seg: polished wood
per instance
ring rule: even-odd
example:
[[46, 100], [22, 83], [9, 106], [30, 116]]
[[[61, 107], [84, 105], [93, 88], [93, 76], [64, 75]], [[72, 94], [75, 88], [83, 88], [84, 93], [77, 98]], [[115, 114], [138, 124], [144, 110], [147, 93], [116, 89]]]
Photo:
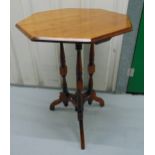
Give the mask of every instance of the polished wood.
[[76, 86], [77, 88], [75, 94], [70, 94], [67, 88], [66, 76], [67, 72], [67, 68], [65, 60], [65, 54], [64, 50], [63, 43], [60, 43], [60, 73], [62, 77], [63, 81], [62, 82], [62, 87], [63, 91], [60, 94], [59, 98], [51, 103], [50, 108], [50, 110], [55, 110], [55, 106], [63, 102], [66, 107], [68, 104], [68, 102], [72, 103], [75, 108], [75, 109], [77, 112], [78, 122], [79, 120], [80, 133], [81, 149], [85, 149], [85, 142], [83, 124], [83, 116], [84, 104], [87, 100], [89, 104], [91, 104], [93, 100], [99, 103], [102, 108], [104, 105], [104, 100], [96, 95], [96, 93], [93, 89], [93, 73], [95, 72], [94, 55], [95, 57], [94, 48], [94, 44], [92, 43], [90, 48], [90, 52], [88, 68], [89, 78], [88, 89], [87, 91], [83, 93], [83, 88], [82, 69], [82, 59], [81, 57], [82, 43], [76, 43], [75, 46], [77, 51], [77, 55], [76, 74]]
[[[94, 54], [94, 44], [92, 43], [90, 48], [89, 61], [88, 70], [89, 76], [88, 91], [87, 93], [90, 93], [88, 94], [92, 93], [93, 85], [93, 74], [95, 71], [94, 56], [95, 52]], [[91, 105], [92, 104], [92, 100], [90, 97], [88, 100], [88, 104]]]
[[[55, 106], [56, 106], [62, 103], [67, 107], [68, 103], [72, 103], [76, 110], [79, 123], [80, 133], [81, 149], [85, 149], [85, 141], [83, 123], [83, 119], [84, 103], [88, 102], [91, 105], [94, 100], [102, 107], [105, 105], [104, 100], [96, 95], [96, 93], [93, 89], [93, 75], [95, 71], [95, 67], [94, 58], [95, 57], [94, 44], [101, 43], [102, 41], [106, 41], [110, 39], [114, 36], [127, 32], [131, 31], [132, 27], [128, 16], [100, 9], [61, 9], [57, 10], [53, 10], [42, 12], [36, 13], [30, 16], [15, 25], [27, 36], [33, 41], [50, 42], [60, 42], [60, 74], [62, 78], [62, 91], [58, 99], [54, 101], [50, 104], [50, 110], [55, 110]], [[66, 78], [67, 72], [67, 67], [65, 57], [65, 53], [63, 43], [67, 43], [65, 42], [74, 43], [77, 51], [76, 76], [76, 90], [74, 94], [69, 92], [68, 90]], [[83, 43], [89, 43], [91, 44], [89, 56], [88, 72], [89, 76], [88, 88], [84, 93], [83, 90], [82, 67], [81, 51]]]
[[83, 119], [81, 120], [79, 120], [80, 129], [80, 133], [81, 143], [81, 149], [83, 149], [84, 151], [85, 147], [85, 143], [84, 134], [83, 123]]
[[93, 88], [93, 78], [92, 77], [95, 71], [94, 56], [95, 55], [94, 50], [94, 44], [92, 43], [90, 48], [89, 61], [88, 69], [89, 75], [89, 82], [88, 87], [88, 91], [90, 94]]
[[65, 56], [63, 43], [60, 43], [60, 74], [62, 77], [62, 84], [63, 92], [60, 93], [60, 95], [59, 99], [54, 101], [50, 106], [50, 109], [53, 110], [54, 110], [56, 105], [61, 104], [59, 103], [63, 102], [65, 106], [68, 106], [69, 96], [66, 79], [67, 72], [67, 68], [66, 63]]
[[127, 32], [131, 31], [132, 28], [131, 23], [128, 17], [128, 16], [122, 14], [109, 11], [101, 9], [74, 9], [68, 9], [51, 10], [43, 12], [35, 13], [23, 20], [17, 23], [16, 26], [27, 36], [32, 40], [35, 41], [47, 41], [70, 42], [100, 42], [108, 38]]
[[88, 104], [91, 105], [93, 100], [97, 101], [100, 105], [101, 107], [104, 106], [104, 100], [101, 98], [97, 97], [95, 91], [93, 91], [93, 75], [95, 71], [95, 65], [94, 60], [95, 54], [94, 47], [94, 43], [91, 43], [90, 49], [89, 60], [88, 70], [89, 76], [88, 88], [87, 92], [90, 96], [88, 100]]
[[[64, 48], [63, 43], [60, 43], [60, 62], [61, 64], [60, 69], [60, 73], [62, 77], [62, 81], [63, 79], [62, 83], [63, 93], [67, 95], [66, 96], [68, 95], [68, 91], [66, 79], [67, 72], [67, 68], [65, 58]], [[69, 105], [68, 104], [68, 100], [67, 99], [63, 101], [65, 106]]]
[[77, 89], [78, 92], [82, 91], [83, 87], [82, 72], [82, 63], [81, 54], [82, 44], [81, 43], [77, 43], [76, 46], [77, 54], [77, 58], [76, 71]]
[[76, 80], [77, 84], [76, 97], [77, 97], [76, 102], [77, 107], [76, 108], [78, 109], [76, 109], [78, 113], [78, 117], [80, 129], [81, 147], [81, 149], [85, 149], [85, 141], [84, 136], [83, 121], [83, 106], [84, 102], [82, 93], [83, 87], [82, 71], [82, 60], [81, 56], [82, 44], [80, 43], [76, 43], [77, 57], [76, 72]]

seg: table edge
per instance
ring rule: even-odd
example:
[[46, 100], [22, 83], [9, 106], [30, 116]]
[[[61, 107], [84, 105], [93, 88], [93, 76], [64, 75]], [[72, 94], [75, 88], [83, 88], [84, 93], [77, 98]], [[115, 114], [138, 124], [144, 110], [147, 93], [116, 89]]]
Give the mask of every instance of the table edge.
[[45, 42], [65, 42], [70, 43], [74, 42], [89, 43], [94, 42], [92, 43], [97, 43], [104, 42], [104, 41], [109, 39], [115, 36], [119, 35], [132, 31], [132, 25], [130, 22], [130, 26], [126, 28], [119, 30], [115, 32], [109, 33], [108, 34], [99, 36], [95, 38], [80, 38], [82, 39], [78, 38], [62, 38], [46, 37], [39, 37], [33, 36], [28, 33], [17, 23], [16, 26], [20, 31], [32, 41]]

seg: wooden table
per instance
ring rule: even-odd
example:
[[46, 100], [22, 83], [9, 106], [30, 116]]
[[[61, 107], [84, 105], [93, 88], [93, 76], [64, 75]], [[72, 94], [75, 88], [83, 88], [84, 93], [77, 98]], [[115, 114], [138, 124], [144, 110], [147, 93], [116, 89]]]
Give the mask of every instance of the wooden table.
[[[27, 37], [33, 41], [44, 42], [60, 42], [60, 73], [62, 77], [62, 91], [58, 99], [53, 102], [50, 106], [50, 110], [54, 110], [56, 105], [60, 104], [61, 102], [66, 106], [68, 106], [69, 101], [74, 105], [77, 112], [80, 129], [81, 146], [81, 150], [85, 148], [84, 132], [83, 127], [83, 108], [86, 101], [91, 104], [93, 100], [99, 103], [102, 108], [104, 105], [104, 100], [96, 95], [96, 93], [93, 89], [93, 75], [95, 71], [94, 56], [95, 55], [94, 50], [94, 45], [111, 39], [112, 37], [128, 32], [132, 30], [132, 26], [129, 18], [125, 15], [120, 14], [100, 9], [61, 9], [57, 10], [52, 10], [43, 12], [39, 12], [32, 15], [23, 20], [16, 24], [16, 25]], [[66, 79], [67, 72], [67, 68], [65, 60], [65, 55], [63, 43], [74, 43], [77, 51], [76, 78], [76, 86], [77, 88], [75, 94], [72, 94], [68, 91]], [[81, 56], [81, 51], [83, 43], [88, 43], [91, 45], [90, 48], [88, 70], [89, 76], [88, 89], [83, 93], [82, 65]]]

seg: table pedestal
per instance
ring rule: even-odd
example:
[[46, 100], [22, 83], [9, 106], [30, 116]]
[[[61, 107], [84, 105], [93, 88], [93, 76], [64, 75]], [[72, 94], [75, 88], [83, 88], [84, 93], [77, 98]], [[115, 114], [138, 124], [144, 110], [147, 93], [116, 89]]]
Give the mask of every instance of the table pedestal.
[[89, 76], [88, 90], [84, 93], [82, 93], [83, 88], [82, 69], [82, 61], [81, 57], [82, 43], [76, 43], [77, 56], [76, 73], [76, 86], [77, 88], [75, 94], [73, 94], [69, 93], [67, 86], [66, 78], [67, 72], [67, 68], [65, 60], [65, 56], [63, 43], [60, 43], [60, 73], [62, 77], [62, 86], [63, 90], [60, 94], [59, 98], [53, 102], [52, 102], [50, 106], [50, 110], [54, 110], [56, 105], [61, 104], [59, 103], [63, 102], [64, 106], [68, 106], [68, 102], [70, 102], [75, 106], [75, 110], [77, 111], [78, 118], [80, 129], [81, 147], [81, 149], [85, 149], [84, 131], [83, 128], [83, 112], [84, 104], [87, 100], [89, 105], [91, 105], [93, 100], [99, 103], [99, 104], [102, 108], [104, 105], [104, 101], [103, 99], [96, 96], [96, 92], [93, 89], [93, 73], [95, 72], [94, 55], [94, 43], [91, 43], [89, 58], [88, 70]]

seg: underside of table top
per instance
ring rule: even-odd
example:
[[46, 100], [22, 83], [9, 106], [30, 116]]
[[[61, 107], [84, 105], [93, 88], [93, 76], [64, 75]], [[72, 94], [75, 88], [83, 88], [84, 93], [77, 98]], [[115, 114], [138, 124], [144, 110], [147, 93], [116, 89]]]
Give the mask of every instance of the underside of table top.
[[128, 16], [121, 14], [101, 9], [75, 9], [71, 8], [73, 9], [65, 9], [53, 10], [42, 12], [40, 12], [33, 14], [15, 25], [28, 37], [33, 41], [38, 41], [61, 42], [79, 42], [88, 43], [93, 42], [95, 43], [104, 41], [104, 40], [112, 38], [114, 36], [122, 34], [128, 32], [132, 30], [132, 26]]

